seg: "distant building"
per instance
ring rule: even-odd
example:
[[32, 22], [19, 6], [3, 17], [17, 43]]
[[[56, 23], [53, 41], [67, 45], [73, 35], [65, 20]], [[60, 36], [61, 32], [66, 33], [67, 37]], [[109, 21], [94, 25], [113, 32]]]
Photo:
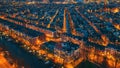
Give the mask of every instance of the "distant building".
[[85, 0], [82, 2], [87, 3], [95, 2], [98, 3], [104, 2], [107, 3], [112, 0]]
[[82, 37], [78, 36], [75, 36], [71, 34], [65, 34], [67, 33], [63, 34], [62, 33], [61, 37], [63, 41], [69, 41], [74, 43], [75, 44], [81, 45], [82, 46], [83, 45], [83, 41]]

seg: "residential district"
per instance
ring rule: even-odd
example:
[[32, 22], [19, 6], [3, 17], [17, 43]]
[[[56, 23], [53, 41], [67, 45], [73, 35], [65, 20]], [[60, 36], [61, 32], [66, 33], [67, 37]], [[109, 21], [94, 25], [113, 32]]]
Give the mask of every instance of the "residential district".
[[120, 68], [120, 0], [0, 0], [0, 68]]

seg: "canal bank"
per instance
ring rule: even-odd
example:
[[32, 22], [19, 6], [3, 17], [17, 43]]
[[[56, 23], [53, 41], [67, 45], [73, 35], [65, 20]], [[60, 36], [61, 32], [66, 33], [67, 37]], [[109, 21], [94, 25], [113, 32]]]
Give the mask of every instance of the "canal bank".
[[[22, 66], [18, 68], [22, 68], [23, 65], [24, 67], [25, 68], [61, 68], [59, 67], [53, 67], [50, 63], [46, 64], [46, 62], [40, 59], [38, 58], [40, 57], [36, 57], [38, 56], [31, 54], [33, 53], [29, 53], [29, 51], [25, 50], [22, 46], [24, 45], [20, 43], [15, 41], [15, 40], [10, 37], [6, 36], [0, 35], [0, 47], [7, 51], [11, 54], [12, 58], [16, 60], [19, 66]], [[80, 62], [79, 66], [75, 67], [78, 68], [86, 68], [90, 67], [91, 68], [100, 68], [98, 67], [94, 64], [93, 64], [88, 61], [86, 61], [81, 63]]]
[[[38, 59], [40, 58], [36, 56], [23, 49], [21, 46], [23, 45], [19, 43], [14, 42], [16, 41], [12, 39], [11, 38], [6, 36], [0, 35], [0, 47], [7, 51], [11, 54], [12, 58], [14, 58], [17, 62], [19, 66], [24, 66], [26, 68], [42, 68], [40, 67], [44, 68], [48, 68], [49, 66], [44, 64], [44, 61], [40, 59]], [[9, 40], [10, 39], [12, 40]]]

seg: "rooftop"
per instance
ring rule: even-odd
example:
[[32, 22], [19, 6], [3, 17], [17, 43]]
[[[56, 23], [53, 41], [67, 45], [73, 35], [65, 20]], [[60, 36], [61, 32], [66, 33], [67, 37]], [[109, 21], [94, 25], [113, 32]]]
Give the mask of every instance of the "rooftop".
[[5, 20], [0, 19], [1, 22], [0, 23], [5, 25], [8, 26], [8, 27], [20, 32], [31, 37], [36, 37], [44, 34], [39, 32], [38, 32], [34, 30], [26, 28], [23, 26], [18, 25], [7, 21]]
[[74, 50], [78, 49], [80, 46], [76, 44], [74, 44], [71, 42], [65, 42], [57, 43], [52, 41], [48, 41], [50, 42], [47, 42], [42, 45], [42, 49], [45, 49], [49, 51], [50, 52], [54, 53], [54, 49], [57, 49], [64, 52], [70, 53], [74, 52]]

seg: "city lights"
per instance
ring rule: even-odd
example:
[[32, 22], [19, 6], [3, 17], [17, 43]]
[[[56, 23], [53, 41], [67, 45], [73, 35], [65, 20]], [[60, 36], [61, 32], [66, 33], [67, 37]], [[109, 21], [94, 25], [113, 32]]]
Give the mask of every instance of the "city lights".
[[1, 1], [0, 2], [0, 68], [54, 68], [120, 68], [120, 8], [119, 4], [120, 4], [119, 0], [20, 0], [12, 0], [14, 1], [7, 0], [3, 0]]

